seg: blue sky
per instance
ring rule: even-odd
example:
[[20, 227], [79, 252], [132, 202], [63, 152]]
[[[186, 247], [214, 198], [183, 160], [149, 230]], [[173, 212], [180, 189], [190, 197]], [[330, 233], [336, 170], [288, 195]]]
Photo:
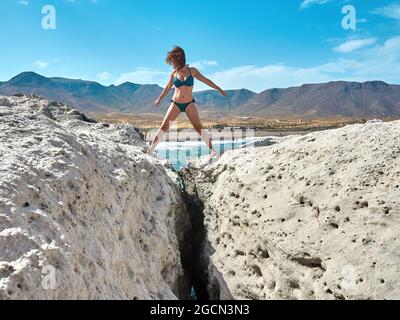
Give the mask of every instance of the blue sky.
[[[195, 66], [225, 89], [247, 88], [258, 92], [273, 87], [283, 87], [335, 80], [382, 80], [392, 83], [400, 83], [400, 1], [372, 0], [215, 0], [193, 1], [135, 0], [2, 0], [0, 4], [0, 39], [2, 39], [0, 81], [7, 80], [20, 72], [30, 70], [44, 75], [93, 80], [107, 85], [131, 81], [137, 83], [156, 83], [163, 86], [171, 69], [164, 63], [165, 53], [175, 44], [183, 46], [187, 52], [188, 62]], [[44, 30], [41, 25], [44, 16], [41, 12], [43, 5], [53, 5], [56, 10], [56, 30]], [[343, 29], [342, 24], [342, 8], [347, 5], [355, 6], [357, 22], [356, 30]], [[205, 88], [198, 85], [197, 90]]]

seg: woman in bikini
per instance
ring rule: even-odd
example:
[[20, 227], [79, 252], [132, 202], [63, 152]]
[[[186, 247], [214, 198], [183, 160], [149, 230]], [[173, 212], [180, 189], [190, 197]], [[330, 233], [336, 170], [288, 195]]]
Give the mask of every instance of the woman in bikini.
[[147, 151], [148, 154], [153, 154], [158, 144], [161, 140], [164, 134], [169, 130], [171, 122], [176, 120], [181, 112], [185, 112], [192, 124], [196, 132], [200, 134], [202, 138], [210, 149], [213, 155], [217, 155], [218, 153], [213, 147], [211, 138], [206, 131], [203, 129], [193, 95], [194, 78], [195, 78], [216, 90], [225, 98], [227, 93], [210, 80], [205, 77], [195, 68], [189, 67], [186, 63], [186, 58], [184, 50], [179, 47], [174, 47], [168, 54], [166, 60], [167, 64], [172, 65], [174, 69], [170, 77], [168, 84], [160, 96], [155, 102], [155, 106], [159, 106], [161, 102], [169, 93], [173, 86], [175, 86], [175, 92], [168, 110], [161, 126], [153, 140], [151, 145]]

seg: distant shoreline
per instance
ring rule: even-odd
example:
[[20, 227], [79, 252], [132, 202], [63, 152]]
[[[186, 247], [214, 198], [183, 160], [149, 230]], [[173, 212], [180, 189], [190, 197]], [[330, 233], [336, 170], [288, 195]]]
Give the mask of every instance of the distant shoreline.
[[[254, 117], [250, 119], [245, 119], [232, 116], [228, 117], [223, 115], [218, 119], [205, 116], [202, 117], [203, 128], [214, 130], [226, 130], [226, 128], [231, 128], [235, 130], [241, 130], [252, 129], [256, 131], [256, 136], [260, 136], [266, 133], [268, 134], [282, 136], [290, 134], [301, 134], [316, 131], [320, 131], [330, 129], [334, 129], [353, 124], [361, 124], [373, 119], [373, 117], [357, 118], [331, 118], [309, 119], [275, 119], [260, 117]], [[155, 116], [146, 114], [114, 115], [88, 114], [89, 116], [99, 121], [113, 123], [125, 123], [133, 125], [144, 133], [158, 129], [161, 124], [163, 119], [162, 115]], [[176, 122], [178, 130], [188, 129], [192, 129], [192, 125], [184, 115], [181, 115]], [[394, 119], [381, 119], [387, 121]]]
[[[242, 131], [244, 136], [265, 137], [271, 136], [274, 137], [283, 137], [291, 135], [304, 135], [313, 132], [340, 128], [347, 125], [358, 124], [362, 124], [374, 118], [338, 118], [316, 119], [275, 119], [256, 117], [249, 119], [242, 119], [235, 117], [222, 117], [218, 119], [202, 117], [203, 127], [214, 132], [224, 133], [225, 139], [231, 139], [233, 134], [241, 136]], [[144, 135], [147, 142], [152, 140], [162, 121], [162, 117], [154, 117], [147, 114], [137, 115], [115, 115], [111, 116], [103, 115], [92, 116], [98, 121], [113, 123], [126, 123], [134, 126], [140, 130]], [[184, 130], [189, 131], [189, 134], [185, 134], [185, 138], [180, 138], [179, 143], [188, 140], [202, 139], [194, 130], [190, 122], [182, 114], [176, 122], [176, 129], [178, 133]], [[176, 141], [176, 138], [172, 137], [171, 141]], [[382, 119], [385, 121], [389, 119]]]

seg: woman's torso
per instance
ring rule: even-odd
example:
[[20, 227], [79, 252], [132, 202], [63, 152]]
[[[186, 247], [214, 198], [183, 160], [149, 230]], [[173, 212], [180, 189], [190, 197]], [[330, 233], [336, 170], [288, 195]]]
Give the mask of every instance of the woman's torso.
[[193, 100], [193, 87], [194, 79], [190, 67], [187, 65], [180, 70], [175, 72], [175, 79], [174, 83], [175, 87], [175, 92], [173, 96], [173, 101], [180, 103], [185, 103]]

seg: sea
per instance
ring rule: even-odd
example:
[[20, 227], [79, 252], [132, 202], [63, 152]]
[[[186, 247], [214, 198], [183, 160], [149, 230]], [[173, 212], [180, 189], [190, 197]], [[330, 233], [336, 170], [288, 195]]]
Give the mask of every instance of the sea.
[[[169, 160], [177, 171], [183, 168], [187, 165], [189, 159], [202, 157], [210, 154], [210, 150], [203, 141], [195, 141], [177, 142], [160, 142], [156, 150], [157, 154], [164, 159]], [[250, 138], [246, 138], [234, 140], [214, 141], [213, 143], [214, 147], [221, 155], [230, 150], [249, 147], [253, 146], [254, 142], [268, 138], [273, 138], [280, 139], [277, 137], [252, 137]]]

